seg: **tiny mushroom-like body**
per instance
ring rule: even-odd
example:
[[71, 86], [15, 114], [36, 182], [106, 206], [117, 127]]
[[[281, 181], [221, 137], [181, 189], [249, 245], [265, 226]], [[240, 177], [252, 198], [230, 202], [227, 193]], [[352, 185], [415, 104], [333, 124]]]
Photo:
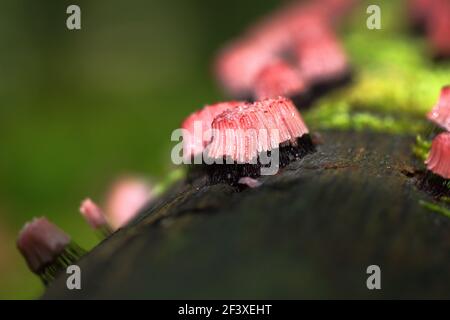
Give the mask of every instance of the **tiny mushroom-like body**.
[[271, 98], [275, 98], [279, 96], [292, 96], [302, 94], [307, 90], [307, 86], [299, 71], [293, 66], [279, 59], [277, 59], [262, 69], [255, 79], [254, 90], [254, 95], [257, 100]]
[[47, 266], [54, 262], [56, 258], [60, 255], [69, 244], [71, 240], [67, 234], [55, 225], [50, 222], [44, 217], [36, 218], [24, 226], [19, 235], [17, 242], [17, 247], [24, 257], [30, 269], [35, 273], [39, 273]]
[[450, 179], [450, 132], [444, 132], [435, 137], [432, 144], [429, 156], [425, 163], [426, 163], [428, 170], [446, 179]]
[[342, 46], [332, 33], [322, 34], [317, 37], [309, 37], [303, 40], [300, 40], [295, 50], [295, 54], [298, 64], [298, 68], [306, 81], [313, 84], [342, 78], [346, 76], [350, 69], [346, 54]]
[[106, 207], [105, 214], [112, 230], [115, 230], [123, 226], [136, 216], [140, 209], [147, 203], [152, 200], [154, 196], [150, 185], [144, 181], [138, 178], [126, 177], [119, 180], [113, 184], [108, 194], [106, 201]]
[[195, 112], [188, 116], [182, 124], [183, 134], [183, 158], [188, 159], [202, 152], [211, 139], [211, 125], [215, 117], [227, 110], [228, 110], [246, 103], [242, 101], [230, 101], [228, 102], [222, 102], [206, 106], [200, 110]]
[[437, 103], [433, 108], [427, 115], [428, 119], [448, 131], [450, 131], [450, 86], [446, 86], [442, 88], [439, 99]]
[[260, 72], [263, 67], [273, 60], [274, 56], [272, 52], [264, 50], [260, 45], [260, 43], [252, 40], [243, 40], [231, 44], [222, 50], [216, 61], [215, 68], [215, 72], [224, 88], [232, 95], [238, 97], [246, 96], [251, 90], [256, 75]]
[[208, 156], [214, 159], [228, 157], [240, 163], [250, 163], [257, 157], [260, 152], [267, 152], [279, 147], [281, 143], [289, 141], [295, 144], [297, 138], [309, 133], [308, 129], [293, 103], [288, 99], [281, 96], [276, 99], [267, 99], [250, 104], [243, 105], [224, 112], [214, 119], [212, 124], [213, 132], [213, 137], [208, 149]]
[[[312, 73], [313, 80], [323, 81], [340, 75], [344, 72], [348, 71], [347, 58], [342, 48], [333, 36], [335, 32], [335, 24], [340, 21], [343, 16], [347, 14], [356, 2], [355, 0], [316, 0], [314, 1], [293, 1], [279, 9], [252, 26], [239, 38], [229, 44], [219, 52], [215, 61], [215, 66], [214, 70], [217, 78], [227, 92], [236, 97], [248, 97], [261, 89], [254, 87], [261, 85], [258, 76], [266, 67], [278, 59], [285, 59], [290, 56], [295, 56], [299, 46], [301, 47], [301, 69], [312, 62], [314, 67], [305, 69], [307, 73]], [[258, 99], [266, 95], [255, 94]]]
[[428, 34], [428, 39], [433, 55], [438, 58], [446, 58], [450, 57], [450, 1], [446, 0], [434, 0], [430, 10], [429, 18], [427, 20], [426, 27]]
[[44, 217], [35, 218], [24, 226], [19, 234], [17, 241], [17, 246], [26, 261], [29, 268], [32, 272], [39, 276], [46, 286], [55, 278], [57, 274], [64, 271], [70, 265], [75, 264], [86, 252], [81, 248], [63, 231]]
[[105, 216], [102, 209], [95, 203], [89, 198], [86, 198], [82, 203], [80, 207], [80, 212], [85, 219], [93, 229], [99, 229], [107, 225], [107, 220], [106, 222]]

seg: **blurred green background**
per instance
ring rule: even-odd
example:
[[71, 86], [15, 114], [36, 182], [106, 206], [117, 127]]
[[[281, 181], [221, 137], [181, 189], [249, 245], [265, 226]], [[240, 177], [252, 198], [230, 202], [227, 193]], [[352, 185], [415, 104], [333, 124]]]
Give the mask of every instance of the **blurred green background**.
[[[251, 20], [275, 7], [279, 1], [222, 1], [192, 0], [70, 1], [0, 0], [0, 254], [0, 298], [37, 298], [43, 289], [38, 278], [30, 273], [15, 247], [15, 239], [24, 222], [35, 216], [45, 215], [67, 232], [84, 247], [90, 248], [99, 241], [78, 213], [79, 202], [88, 195], [100, 200], [110, 182], [119, 175], [126, 173], [144, 174], [158, 179], [170, 171], [170, 132], [177, 128], [185, 115], [206, 103], [222, 99], [211, 77], [210, 67], [214, 52], [228, 39], [236, 35]], [[82, 13], [82, 30], [70, 32], [66, 27], [66, 7], [71, 4], [80, 5]]]
[[[170, 161], [170, 134], [190, 112], [205, 104], [225, 99], [211, 77], [211, 63], [215, 53], [225, 42], [236, 36], [253, 21], [280, 5], [281, 0], [236, 0], [218, 1], [196, 0], [62, 1], [0, 0], [0, 299], [37, 298], [44, 289], [37, 277], [30, 273], [15, 247], [16, 236], [24, 223], [35, 216], [45, 215], [67, 232], [83, 247], [90, 249], [99, 241], [78, 213], [79, 201], [88, 196], [100, 201], [111, 180], [125, 173], [145, 175], [154, 179], [163, 179], [173, 168]], [[435, 65], [428, 59], [426, 46], [422, 38], [414, 38], [406, 32], [405, 10], [403, 1], [369, 1], [381, 5], [383, 30], [369, 31], [366, 27], [366, 6], [359, 7], [351, 21], [351, 28], [343, 31], [343, 40], [357, 72], [355, 84], [320, 101], [315, 109], [305, 116], [311, 128], [374, 129], [399, 133], [414, 131], [408, 118], [398, 117], [400, 111], [422, 118], [438, 96], [440, 87], [450, 82], [450, 64]], [[82, 31], [69, 31], [66, 27], [66, 7], [71, 4], [80, 5], [82, 13]]]

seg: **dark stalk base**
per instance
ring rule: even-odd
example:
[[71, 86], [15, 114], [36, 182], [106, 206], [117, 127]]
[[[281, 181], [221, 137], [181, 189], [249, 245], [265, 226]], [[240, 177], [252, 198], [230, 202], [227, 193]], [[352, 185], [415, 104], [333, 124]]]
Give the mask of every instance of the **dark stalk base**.
[[450, 180], [441, 177], [427, 170], [427, 171], [423, 172], [418, 175], [417, 182], [418, 188], [426, 192], [432, 196], [438, 199], [442, 197], [450, 197]]
[[53, 262], [44, 267], [40, 273], [39, 271], [39, 276], [44, 284], [46, 286], [56, 278], [60, 273], [64, 273], [68, 266], [75, 264], [86, 252], [86, 251], [74, 243], [70, 243], [64, 250]]
[[[200, 168], [193, 168], [197, 175], [202, 172], [207, 174], [210, 182], [214, 184], [224, 182], [232, 185], [236, 185], [241, 177], [249, 177], [256, 178], [261, 175], [261, 170], [264, 166], [260, 160], [260, 156], [259, 155], [256, 164], [227, 163], [225, 157], [223, 160], [223, 164], [203, 164], [196, 166]], [[295, 146], [289, 142], [281, 144], [279, 150], [279, 163], [278, 168], [282, 168], [292, 162], [305, 156], [306, 155], [315, 151], [315, 147], [309, 134], [307, 134], [297, 139]], [[267, 156], [270, 158], [272, 153], [270, 151]], [[264, 165], [268, 168], [270, 165]]]
[[353, 72], [350, 68], [349, 70], [342, 74], [338, 76], [320, 81], [314, 83], [308, 91], [297, 95], [294, 95], [290, 97], [296, 106], [300, 110], [306, 110], [312, 107], [315, 101], [331, 91], [344, 87], [351, 83], [353, 80]]

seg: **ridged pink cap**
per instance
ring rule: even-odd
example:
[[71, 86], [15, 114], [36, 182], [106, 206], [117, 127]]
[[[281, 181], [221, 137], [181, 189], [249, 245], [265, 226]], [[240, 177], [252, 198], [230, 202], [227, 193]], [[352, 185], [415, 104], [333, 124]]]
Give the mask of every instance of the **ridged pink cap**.
[[427, 164], [427, 168], [434, 173], [446, 179], [450, 179], [450, 133], [446, 132], [440, 134], [434, 138], [429, 156], [425, 163]]
[[102, 227], [107, 225], [107, 220], [106, 222], [105, 216], [101, 208], [95, 203], [90, 199], [88, 198], [83, 201], [80, 207], [80, 212], [81, 214], [93, 229], [98, 229]]
[[64, 250], [71, 240], [69, 236], [55, 225], [48, 221], [44, 216], [40, 218], [35, 218], [24, 226], [19, 235], [17, 242], [17, 247], [25, 259], [30, 269], [35, 273], [39, 273], [47, 266], [53, 262]]
[[[188, 116], [182, 124], [182, 128], [186, 130], [187, 134], [183, 135], [183, 156], [185, 159], [189, 159], [193, 156], [202, 152], [211, 139], [206, 133], [211, 129], [211, 124], [216, 116], [227, 110], [231, 109], [246, 102], [240, 101], [230, 101], [228, 102], [223, 102], [205, 106], [204, 108]], [[196, 132], [195, 127], [196, 123], [201, 128], [201, 132]]]
[[341, 45], [332, 33], [322, 34], [318, 37], [307, 38], [299, 41], [295, 52], [300, 72], [308, 83], [320, 82], [342, 76], [348, 71], [349, 66], [347, 57], [345, 52]]
[[117, 229], [123, 226], [133, 218], [135, 217], [139, 210], [153, 198], [152, 189], [149, 185], [140, 179], [132, 178], [123, 178], [114, 183], [107, 197], [106, 206], [106, 211], [107, 219], [113, 230]]
[[279, 96], [291, 96], [303, 93], [307, 90], [307, 85], [296, 68], [281, 60], [277, 59], [262, 69], [255, 80], [254, 89], [254, 95], [257, 100], [271, 98], [275, 98]]
[[207, 149], [209, 157], [216, 159], [228, 157], [241, 163], [249, 163], [256, 158], [259, 152], [272, 150], [279, 147], [281, 143], [288, 141], [295, 143], [296, 139], [309, 132], [302, 118], [291, 100], [283, 97], [279, 97], [276, 99], [267, 99], [250, 104], [240, 106], [222, 113], [212, 122], [213, 138]]
[[441, 89], [440, 96], [438, 102], [428, 114], [427, 116], [429, 120], [435, 123], [450, 132], [450, 86], [446, 86]]

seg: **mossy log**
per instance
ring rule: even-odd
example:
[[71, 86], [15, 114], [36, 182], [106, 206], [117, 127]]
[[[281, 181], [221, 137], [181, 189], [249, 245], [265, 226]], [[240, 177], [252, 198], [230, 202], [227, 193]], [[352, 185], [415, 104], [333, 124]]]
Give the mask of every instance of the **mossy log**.
[[[450, 220], [419, 205], [419, 200], [429, 198], [427, 194], [417, 189], [415, 179], [407, 173], [418, 167], [411, 153], [414, 137], [372, 133], [336, 132], [321, 132], [323, 141], [317, 152], [289, 165], [276, 175], [261, 178], [263, 185], [254, 189], [241, 189], [225, 184], [210, 185], [205, 177], [200, 177], [191, 183], [181, 182], [162, 198], [141, 212], [137, 219], [105, 240], [79, 261], [82, 272], [82, 290], [67, 290], [66, 285], [67, 275], [61, 274], [47, 289], [43, 297], [64, 299], [125, 298], [176, 298], [180, 299], [279, 298], [450, 298]], [[381, 290], [367, 290], [367, 266], [374, 264], [381, 267]]]

